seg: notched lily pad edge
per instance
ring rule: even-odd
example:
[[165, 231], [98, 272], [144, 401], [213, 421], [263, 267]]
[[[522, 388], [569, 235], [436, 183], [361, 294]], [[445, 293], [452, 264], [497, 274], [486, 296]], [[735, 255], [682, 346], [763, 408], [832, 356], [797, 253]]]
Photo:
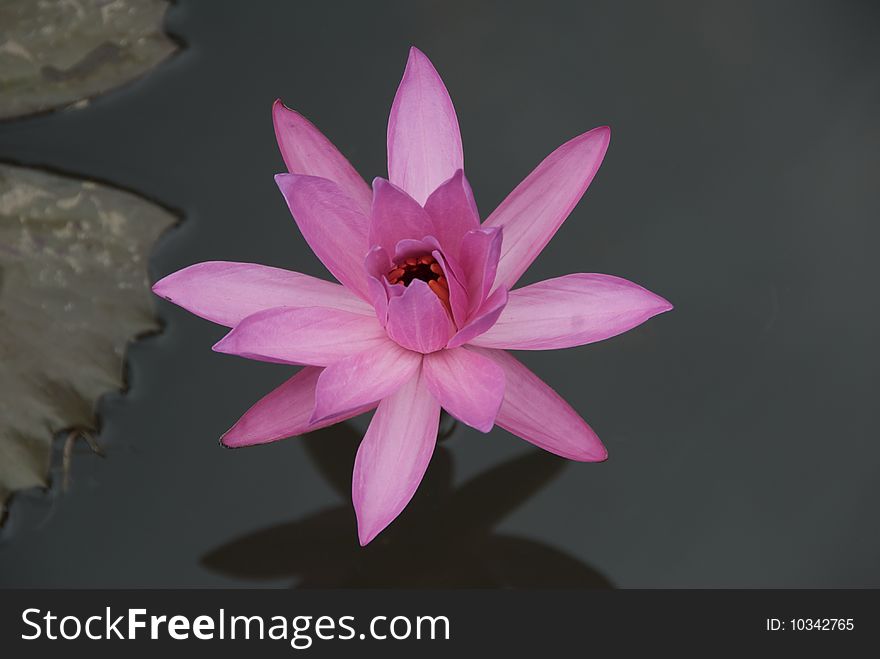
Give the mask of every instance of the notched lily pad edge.
[[[93, 424], [89, 427], [72, 425], [61, 429], [54, 433], [51, 441], [52, 447], [51, 461], [46, 478], [47, 484], [7, 493], [0, 511], [0, 541], [7, 540], [14, 532], [9, 521], [13, 517], [12, 509], [21, 494], [39, 492], [44, 498], [60, 489], [63, 478], [58, 478], [54, 475], [61, 470], [65, 440], [73, 433], [91, 436], [103, 452], [104, 446], [98, 441], [103, 428], [103, 416], [100, 412], [101, 404], [108, 395], [125, 396], [132, 388], [129, 363], [129, 351], [133, 344], [163, 335], [167, 327], [167, 320], [160, 314], [158, 304], [152, 311], [158, 327], [132, 335], [126, 342], [122, 366], [122, 388], [105, 390], [94, 403], [92, 408]], [[28, 162], [13, 158], [0, 158], [0, 164], [32, 169], [52, 175], [100, 185], [135, 196], [160, 208], [175, 218], [175, 222], [161, 232], [150, 250], [147, 262], [147, 276], [152, 285], [156, 281], [152, 266], [153, 253], [158, 249], [179, 229], [186, 219], [186, 214], [182, 208], [176, 207], [133, 188], [99, 176], [79, 174], [53, 165]], [[92, 449], [91, 453], [100, 457], [107, 457]], [[72, 472], [72, 458], [69, 467]], [[60, 111], [56, 109], [48, 112]]]

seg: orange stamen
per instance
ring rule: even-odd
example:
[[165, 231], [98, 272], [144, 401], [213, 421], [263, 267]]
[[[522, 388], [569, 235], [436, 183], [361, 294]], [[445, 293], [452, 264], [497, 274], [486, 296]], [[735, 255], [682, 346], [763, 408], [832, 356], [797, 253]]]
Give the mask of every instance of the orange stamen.
[[430, 255], [422, 255], [417, 257], [408, 257], [399, 264], [395, 264], [386, 276], [388, 282], [393, 285], [401, 284], [407, 287], [415, 278], [424, 281], [443, 303], [446, 308], [450, 310], [449, 297], [450, 299], [449, 285], [441, 265]]

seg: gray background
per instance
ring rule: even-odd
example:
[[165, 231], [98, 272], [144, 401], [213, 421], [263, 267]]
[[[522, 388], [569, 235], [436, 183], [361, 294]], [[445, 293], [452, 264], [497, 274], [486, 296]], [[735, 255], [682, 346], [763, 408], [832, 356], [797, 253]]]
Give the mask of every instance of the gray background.
[[606, 464], [566, 464], [497, 429], [487, 436], [459, 426], [442, 446], [413, 505], [374, 545], [359, 550], [345, 484], [365, 418], [329, 431], [251, 449], [222, 450], [216, 439], [247, 407], [291, 372], [210, 352], [223, 330], [164, 303], [157, 305], [167, 329], [130, 347], [129, 392], [105, 396], [99, 407], [106, 460], [77, 448], [69, 493], [29, 491], [16, 497], [0, 537], [0, 586], [368, 585], [702, 587], [880, 586], [877, 264], [880, 156], [880, 47], [877, 5], [869, 2], [649, 2], [432, 2], [181, 2], [169, 12], [167, 29], [187, 43], [182, 53], [138, 81], [79, 110], [0, 125], [0, 159], [47, 166], [119, 184], [182, 211], [186, 220], [158, 243], [150, 267], [154, 279], [198, 260], [223, 259], [259, 262], [326, 276], [297, 232], [271, 177], [283, 167], [273, 136], [269, 107], [277, 95], [315, 121], [368, 179], [385, 173], [385, 121], [411, 43], [425, 50], [445, 79], [460, 116], [469, 177], [484, 217], [541, 158], [565, 140], [602, 123], [612, 125], [611, 150], [587, 195], [527, 275], [525, 282], [582, 270], [629, 277], [673, 301], [676, 309], [619, 338], [581, 348], [522, 357], [594, 425], [611, 452]]

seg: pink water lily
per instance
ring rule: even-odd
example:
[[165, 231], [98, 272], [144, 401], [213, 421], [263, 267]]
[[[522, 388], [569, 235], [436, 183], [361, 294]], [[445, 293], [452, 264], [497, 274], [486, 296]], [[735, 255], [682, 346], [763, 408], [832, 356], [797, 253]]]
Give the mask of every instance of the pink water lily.
[[213, 349], [251, 359], [304, 366], [297, 374], [255, 404], [220, 440], [227, 447], [238, 447], [264, 443], [322, 428], [377, 408], [354, 461], [352, 491], [360, 543], [364, 546], [397, 517], [413, 496], [434, 451], [441, 408], [462, 422], [485, 433], [496, 425], [546, 450], [569, 459], [590, 462], [606, 460], [608, 453], [592, 429], [559, 395], [505, 350], [547, 350], [581, 345], [613, 337], [672, 307], [666, 300], [627, 280], [604, 274], [572, 274], [511, 290], [573, 209], [595, 176], [609, 144], [610, 130], [602, 126], [569, 140], [544, 159], [482, 224], [463, 167], [463, 152], [457, 117], [445, 85], [426, 56], [413, 47], [391, 109], [387, 135], [388, 179], [375, 178], [371, 190], [337, 148], [306, 119], [277, 100], [272, 110], [276, 134], [288, 173], [276, 175], [277, 183], [305, 240], [341, 285], [277, 268], [245, 263], [211, 262], [192, 265], [157, 282], [154, 292], [202, 317], [233, 329]]

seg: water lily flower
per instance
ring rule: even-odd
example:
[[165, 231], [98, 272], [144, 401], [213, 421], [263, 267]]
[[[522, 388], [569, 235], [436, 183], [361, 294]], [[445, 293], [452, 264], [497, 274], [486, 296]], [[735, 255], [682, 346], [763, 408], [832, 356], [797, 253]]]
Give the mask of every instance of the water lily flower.
[[213, 350], [257, 360], [304, 366], [294, 376], [255, 404], [220, 440], [228, 448], [260, 444], [315, 430], [376, 409], [356, 456], [352, 487], [360, 544], [366, 545], [402, 512], [421, 481], [435, 447], [441, 408], [462, 422], [484, 433], [498, 426], [550, 452], [576, 461], [605, 461], [608, 452], [588, 424], [561, 397], [506, 350], [547, 350], [582, 345], [613, 337], [672, 307], [666, 300], [627, 280], [604, 274], [572, 274], [513, 289], [517, 281], [550, 240], [592, 182], [608, 147], [611, 130], [602, 126], [571, 139], [547, 156], [482, 223], [463, 168], [463, 152], [457, 116], [445, 85], [426, 55], [413, 47], [392, 106], [387, 130], [388, 178], [375, 178], [371, 189], [332, 143], [309, 121], [277, 100], [272, 110], [276, 135], [288, 172], [275, 178], [305, 241], [340, 284], [276, 268], [247, 263], [209, 262], [192, 265], [157, 282], [155, 293], [210, 321], [232, 328]]

